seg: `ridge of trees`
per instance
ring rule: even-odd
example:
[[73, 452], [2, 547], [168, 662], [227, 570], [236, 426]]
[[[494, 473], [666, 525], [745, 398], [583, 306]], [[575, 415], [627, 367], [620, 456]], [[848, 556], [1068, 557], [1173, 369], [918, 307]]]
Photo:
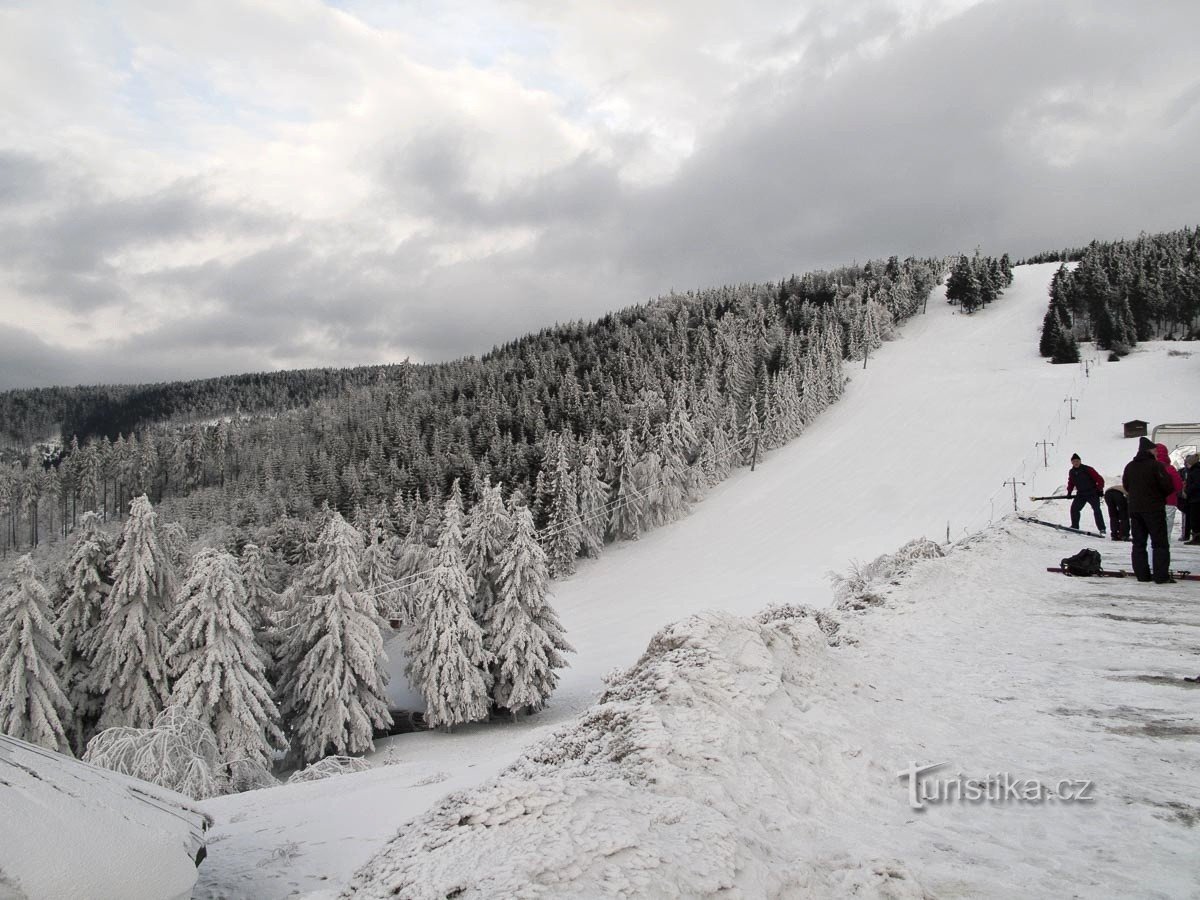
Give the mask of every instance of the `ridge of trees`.
[[1039, 341], [1039, 353], [1056, 364], [1079, 361], [1078, 341], [1092, 341], [1119, 357], [1127, 353], [1140, 341], [1159, 339], [1194, 340], [1200, 338], [1200, 229], [1186, 229], [1113, 242], [1092, 242], [1079, 254], [1077, 266], [1070, 268], [1064, 263], [1054, 274], [1049, 287], [1049, 301]]
[[[269, 784], [266, 767], [285, 742], [294, 761], [365, 751], [392, 720], [385, 701], [385, 627], [404, 635], [411, 685], [425, 697], [429, 724], [448, 727], [490, 716], [536, 711], [547, 702], [571, 648], [549, 600], [551, 578], [571, 571], [577, 558], [671, 521], [738, 466], [796, 436], [843, 392], [845, 360], [866, 359], [900, 321], [921, 309], [941, 270], [937, 261], [892, 260], [754, 285], [675, 295], [585, 324], [558, 326], [497, 349], [483, 359], [405, 368], [405, 387], [382, 381], [273, 416], [150, 428], [132, 435], [78, 442], [54, 458], [36, 453], [0, 472], [0, 547], [30, 547], [0, 591], [0, 631], [12, 644], [0, 657], [20, 678], [1, 673], [0, 722], [45, 744], [128, 767], [149, 753], [177, 761], [197, 793]], [[222, 768], [197, 780], [195, 766]]]

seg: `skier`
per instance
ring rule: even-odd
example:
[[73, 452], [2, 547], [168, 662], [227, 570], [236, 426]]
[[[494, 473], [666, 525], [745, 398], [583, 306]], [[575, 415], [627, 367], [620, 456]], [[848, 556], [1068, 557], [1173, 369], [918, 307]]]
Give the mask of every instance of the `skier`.
[[[1154, 581], [1160, 584], [1176, 583], [1170, 572], [1170, 556], [1165, 511], [1166, 499], [1175, 489], [1164, 468], [1155, 456], [1155, 443], [1143, 436], [1139, 442], [1139, 450], [1134, 458], [1124, 469], [1122, 481], [1128, 497], [1132, 542], [1131, 563], [1137, 579], [1142, 582]], [[1146, 548], [1149, 537], [1153, 554], [1153, 578]]]
[[1071, 498], [1073, 490], [1076, 494], [1070, 509], [1072, 529], [1079, 530], [1081, 510], [1085, 504], [1090, 504], [1093, 510], [1097, 529], [1102, 535], [1106, 533], [1106, 526], [1100, 506], [1101, 493], [1104, 489], [1104, 480], [1095, 469], [1082, 463], [1078, 454], [1072, 454], [1071, 459], [1071, 469], [1068, 476], [1066, 495]]

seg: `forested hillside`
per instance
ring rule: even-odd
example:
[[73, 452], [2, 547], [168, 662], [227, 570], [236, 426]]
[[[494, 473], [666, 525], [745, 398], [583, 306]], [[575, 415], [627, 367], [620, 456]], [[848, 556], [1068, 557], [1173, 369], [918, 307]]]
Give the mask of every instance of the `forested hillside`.
[[[26, 647], [0, 675], [0, 714], [9, 733], [201, 796], [263, 785], [278, 750], [297, 764], [366, 751], [393, 722], [386, 702], [385, 637], [389, 626], [405, 636], [408, 680], [422, 698], [426, 726], [447, 726], [540, 709], [552, 694], [572, 646], [548, 600], [550, 579], [573, 572], [577, 559], [676, 519], [729, 472], [802, 432], [843, 391], [845, 359], [866, 364], [896, 323], [922, 309], [944, 266], [938, 261], [893, 258], [883, 263], [667, 297], [584, 324], [559, 325], [496, 349], [484, 359], [391, 367], [380, 378], [294, 408], [186, 424], [158, 423], [128, 435], [88, 440], [5, 467], [0, 483], [0, 546], [33, 551], [20, 558], [0, 590], [0, 646]], [[1001, 259], [960, 259], [964, 309], [995, 298], [1008, 277]], [[219, 383], [230, 406], [240, 406], [237, 380], [201, 383], [199, 403], [216, 409]], [[147, 747], [165, 747], [185, 765], [146, 771]]]
[[1058, 364], [1079, 361], [1077, 342], [1091, 340], [1120, 357], [1140, 341], [1156, 339], [1194, 340], [1200, 337], [1200, 229], [1185, 228], [1178, 231], [1113, 242], [1093, 242], [1075, 255], [1079, 264], [1073, 268], [1062, 266], [1051, 281], [1049, 306], [1043, 323], [1039, 352]]
[[[372, 369], [219, 379], [112, 394], [99, 409], [85, 409], [91, 389], [61, 392], [101, 436], [88, 440], [72, 435], [62, 453], [50, 460], [24, 459], [0, 471], [0, 548], [15, 548], [66, 533], [83, 509], [99, 509], [103, 518], [121, 517], [130, 498], [145, 493], [195, 532], [222, 522], [240, 531], [290, 518], [304, 520], [324, 502], [362, 524], [364, 513], [384, 501], [400, 516], [420, 500], [437, 507], [457, 477], [471, 500], [482, 477], [525, 492], [544, 526], [548, 450], [560, 436], [572, 471], [594, 450], [608, 473], [620, 446], [640, 458], [660, 444], [669, 422], [687, 420], [689, 436], [680, 451], [687, 460], [736, 440], [755, 420], [768, 446], [779, 443], [837, 395], [832, 364], [843, 357], [860, 358], [896, 320], [903, 320], [924, 301], [940, 263], [893, 260], [790, 278], [781, 283], [745, 285], [670, 296], [586, 323], [559, 325], [498, 348], [485, 357], [435, 365], [406, 364]], [[210, 422], [152, 424], [108, 438], [113, 421], [138, 421], [169, 408], [212, 415]], [[51, 396], [41, 392], [11, 392], [9, 405]], [[183, 407], [145, 405], [147, 395], [187, 402]]]

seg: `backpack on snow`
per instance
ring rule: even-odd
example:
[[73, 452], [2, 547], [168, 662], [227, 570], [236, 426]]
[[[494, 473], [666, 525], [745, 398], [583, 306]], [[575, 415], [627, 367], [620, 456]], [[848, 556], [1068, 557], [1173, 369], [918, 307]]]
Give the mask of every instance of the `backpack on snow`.
[[1099, 575], [1102, 571], [1101, 562], [1101, 554], [1094, 549], [1086, 548], [1071, 556], [1064, 558], [1060, 561], [1060, 566], [1064, 574], [1071, 576], [1079, 576], [1083, 577]]

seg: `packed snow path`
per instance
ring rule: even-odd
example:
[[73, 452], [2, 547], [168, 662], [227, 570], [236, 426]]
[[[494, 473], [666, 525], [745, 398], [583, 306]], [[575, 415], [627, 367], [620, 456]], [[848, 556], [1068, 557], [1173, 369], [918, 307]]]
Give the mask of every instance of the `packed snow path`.
[[[335, 890], [403, 824], [446, 793], [478, 784], [518, 757], [522, 748], [587, 707], [600, 690], [602, 673], [634, 662], [658, 628], [700, 610], [717, 609], [748, 616], [771, 602], [826, 604], [831, 596], [825, 573], [891, 551], [912, 537], [944, 538], [948, 522], [955, 538], [1012, 508], [1005, 480], [1017, 477], [1020, 497], [1051, 492], [1064, 483], [1070, 452], [1077, 451], [1106, 477], [1120, 472], [1135, 443], [1121, 440], [1120, 423], [1133, 417], [1155, 422], [1195, 419], [1183, 387], [1200, 383], [1200, 352], [1186, 355], [1194, 345], [1152, 344], [1116, 364], [1097, 359], [1087, 379], [1081, 366], [1049, 366], [1036, 355], [1036, 344], [1054, 264], [1016, 268], [1014, 283], [996, 303], [970, 317], [959, 314], [934, 292], [926, 315], [915, 317], [862, 368], [847, 366], [852, 380], [844, 397], [796, 441], [766, 456], [753, 474], [744, 468], [708, 495], [687, 518], [628, 543], [609, 546], [603, 559], [583, 564], [576, 575], [555, 585], [555, 602], [577, 652], [548, 711], [509, 726], [473, 726], [445, 734], [406, 735], [383, 742], [375, 760], [397, 762], [364, 775], [225, 798], [204, 805], [219, 821], [210, 836], [211, 854], [201, 870], [202, 896], [283, 897], [294, 891]], [[1048, 469], [1034, 442], [1050, 439]], [[1066, 509], [1058, 503], [1043, 514], [1065, 522]], [[1078, 397], [1073, 422], [1064, 399]]]

